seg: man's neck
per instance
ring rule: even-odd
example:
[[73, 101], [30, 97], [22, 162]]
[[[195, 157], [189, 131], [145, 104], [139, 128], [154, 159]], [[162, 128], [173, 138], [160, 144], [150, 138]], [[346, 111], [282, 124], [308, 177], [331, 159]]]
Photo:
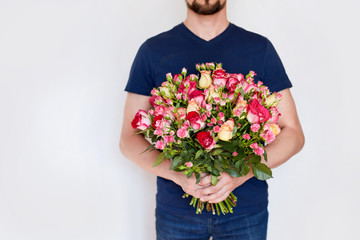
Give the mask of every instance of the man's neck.
[[213, 15], [201, 15], [196, 13], [189, 9], [187, 11], [187, 16], [184, 22], [184, 25], [197, 36], [207, 41], [208, 41], [214, 38], [224, 31], [228, 27], [229, 23], [226, 13], [226, 7], [217, 13]]

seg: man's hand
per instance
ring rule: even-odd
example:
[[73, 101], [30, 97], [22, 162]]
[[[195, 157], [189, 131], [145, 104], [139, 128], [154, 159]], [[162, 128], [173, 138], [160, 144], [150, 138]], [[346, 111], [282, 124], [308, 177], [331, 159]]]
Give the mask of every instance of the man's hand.
[[[205, 180], [207, 181], [202, 181], [202, 185], [198, 184], [196, 184], [196, 179], [194, 175], [194, 173], [189, 179], [185, 174], [181, 173], [177, 173], [174, 177], [174, 182], [181, 187], [182, 187], [183, 191], [188, 194], [197, 198], [203, 197], [200, 195], [200, 191], [211, 185], [211, 181]], [[207, 179], [208, 174], [204, 173], [201, 174], [202, 180], [206, 178]]]
[[252, 175], [252, 172], [247, 175], [243, 177], [233, 177], [228, 174], [229, 173], [223, 172], [218, 178], [219, 180], [215, 186], [207, 184], [211, 181], [211, 175], [209, 175], [203, 178], [202, 179], [199, 184], [201, 186], [205, 188], [199, 189], [197, 191], [199, 197], [200, 195], [200, 200], [204, 202], [217, 203], [218, 203], [226, 199], [233, 190], [237, 187], [241, 185], [249, 179]]

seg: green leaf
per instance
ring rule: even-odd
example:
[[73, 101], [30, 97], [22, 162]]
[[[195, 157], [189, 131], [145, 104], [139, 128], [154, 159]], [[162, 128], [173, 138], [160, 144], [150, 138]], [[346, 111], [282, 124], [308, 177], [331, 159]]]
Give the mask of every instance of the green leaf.
[[241, 166], [243, 162], [244, 161], [239, 160], [235, 163], [235, 167], [239, 170], [240, 170]]
[[264, 151], [264, 156], [263, 154], [264, 157], [264, 159], [267, 163], [268, 160], [267, 153], [268, 152]]
[[203, 151], [204, 150], [200, 149], [196, 152], [195, 159], [196, 159], [200, 157], [203, 153]]
[[187, 173], [187, 177], [190, 178], [193, 172], [193, 170], [191, 170]]
[[261, 159], [262, 158], [258, 155], [255, 155], [255, 154], [251, 156], [248, 162], [252, 164], [260, 163]]
[[212, 169], [212, 174], [216, 176], [220, 176], [220, 175], [219, 171], [215, 168]]
[[215, 167], [218, 171], [222, 172], [223, 171], [223, 167], [221, 163], [217, 160], [214, 162], [214, 169]]
[[214, 185], [216, 185], [218, 181], [218, 177], [213, 175], [211, 177], [211, 181], [212, 185], [216, 186]]
[[218, 155], [224, 151], [223, 149], [216, 149], [212, 151], [212, 155]]
[[170, 169], [173, 170], [178, 167], [181, 163], [182, 162], [182, 158], [179, 156], [176, 157], [171, 160], [171, 165]]
[[250, 166], [249, 165], [245, 163], [245, 164], [242, 165], [240, 172], [242, 176], [244, 176], [248, 174], [250, 169]]
[[199, 172], [195, 172], [196, 182], [197, 185], [200, 181], [201, 179], [201, 176]]
[[153, 148], [154, 146], [155, 148], [155, 144], [152, 144], [148, 146], [144, 151], [139, 154], [141, 154]]
[[267, 180], [271, 178], [272, 178], [272, 173], [271, 169], [266, 166], [265, 164], [261, 163], [257, 163], [252, 165], [252, 170], [254, 174], [255, 177], [260, 180]]
[[228, 173], [230, 176], [235, 177], [239, 177], [241, 176], [239, 172], [238, 172], [236, 168], [226, 168], [224, 171]]
[[165, 152], [161, 152], [158, 156], [157, 159], [153, 165], [153, 167], [155, 167], [159, 165], [165, 158]]
[[218, 144], [222, 145], [222, 149], [230, 152], [234, 152], [237, 147], [236, 141], [229, 142], [221, 141], [222, 140], [218, 141]]

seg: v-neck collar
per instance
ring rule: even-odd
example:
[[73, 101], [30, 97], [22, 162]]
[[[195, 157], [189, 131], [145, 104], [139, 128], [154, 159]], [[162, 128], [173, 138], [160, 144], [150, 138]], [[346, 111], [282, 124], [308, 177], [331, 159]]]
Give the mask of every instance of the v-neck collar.
[[229, 24], [225, 30], [218, 35], [213, 38], [209, 40], [206, 40], [198, 36], [185, 26], [185, 25], [183, 22], [179, 24], [179, 28], [181, 32], [194, 40], [200, 43], [205, 44], [210, 44], [218, 41], [222, 39], [233, 29], [234, 25], [231, 23], [229, 23]]

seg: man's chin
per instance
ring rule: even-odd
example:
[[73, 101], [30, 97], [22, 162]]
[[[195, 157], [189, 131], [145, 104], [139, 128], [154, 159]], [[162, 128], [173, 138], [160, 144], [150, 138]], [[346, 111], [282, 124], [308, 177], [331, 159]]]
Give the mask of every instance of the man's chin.
[[208, 3], [200, 4], [195, 0], [192, 4], [189, 4], [187, 1], [187, 7], [193, 11], [194, 12], [201, 15], [211, 15], [215, 14], [220, 11], [225, 7], [226, 3], [226, 1], [224, 1], [221, 5], [220, 0], [217, 0], [215, 3], [211, 4]]

